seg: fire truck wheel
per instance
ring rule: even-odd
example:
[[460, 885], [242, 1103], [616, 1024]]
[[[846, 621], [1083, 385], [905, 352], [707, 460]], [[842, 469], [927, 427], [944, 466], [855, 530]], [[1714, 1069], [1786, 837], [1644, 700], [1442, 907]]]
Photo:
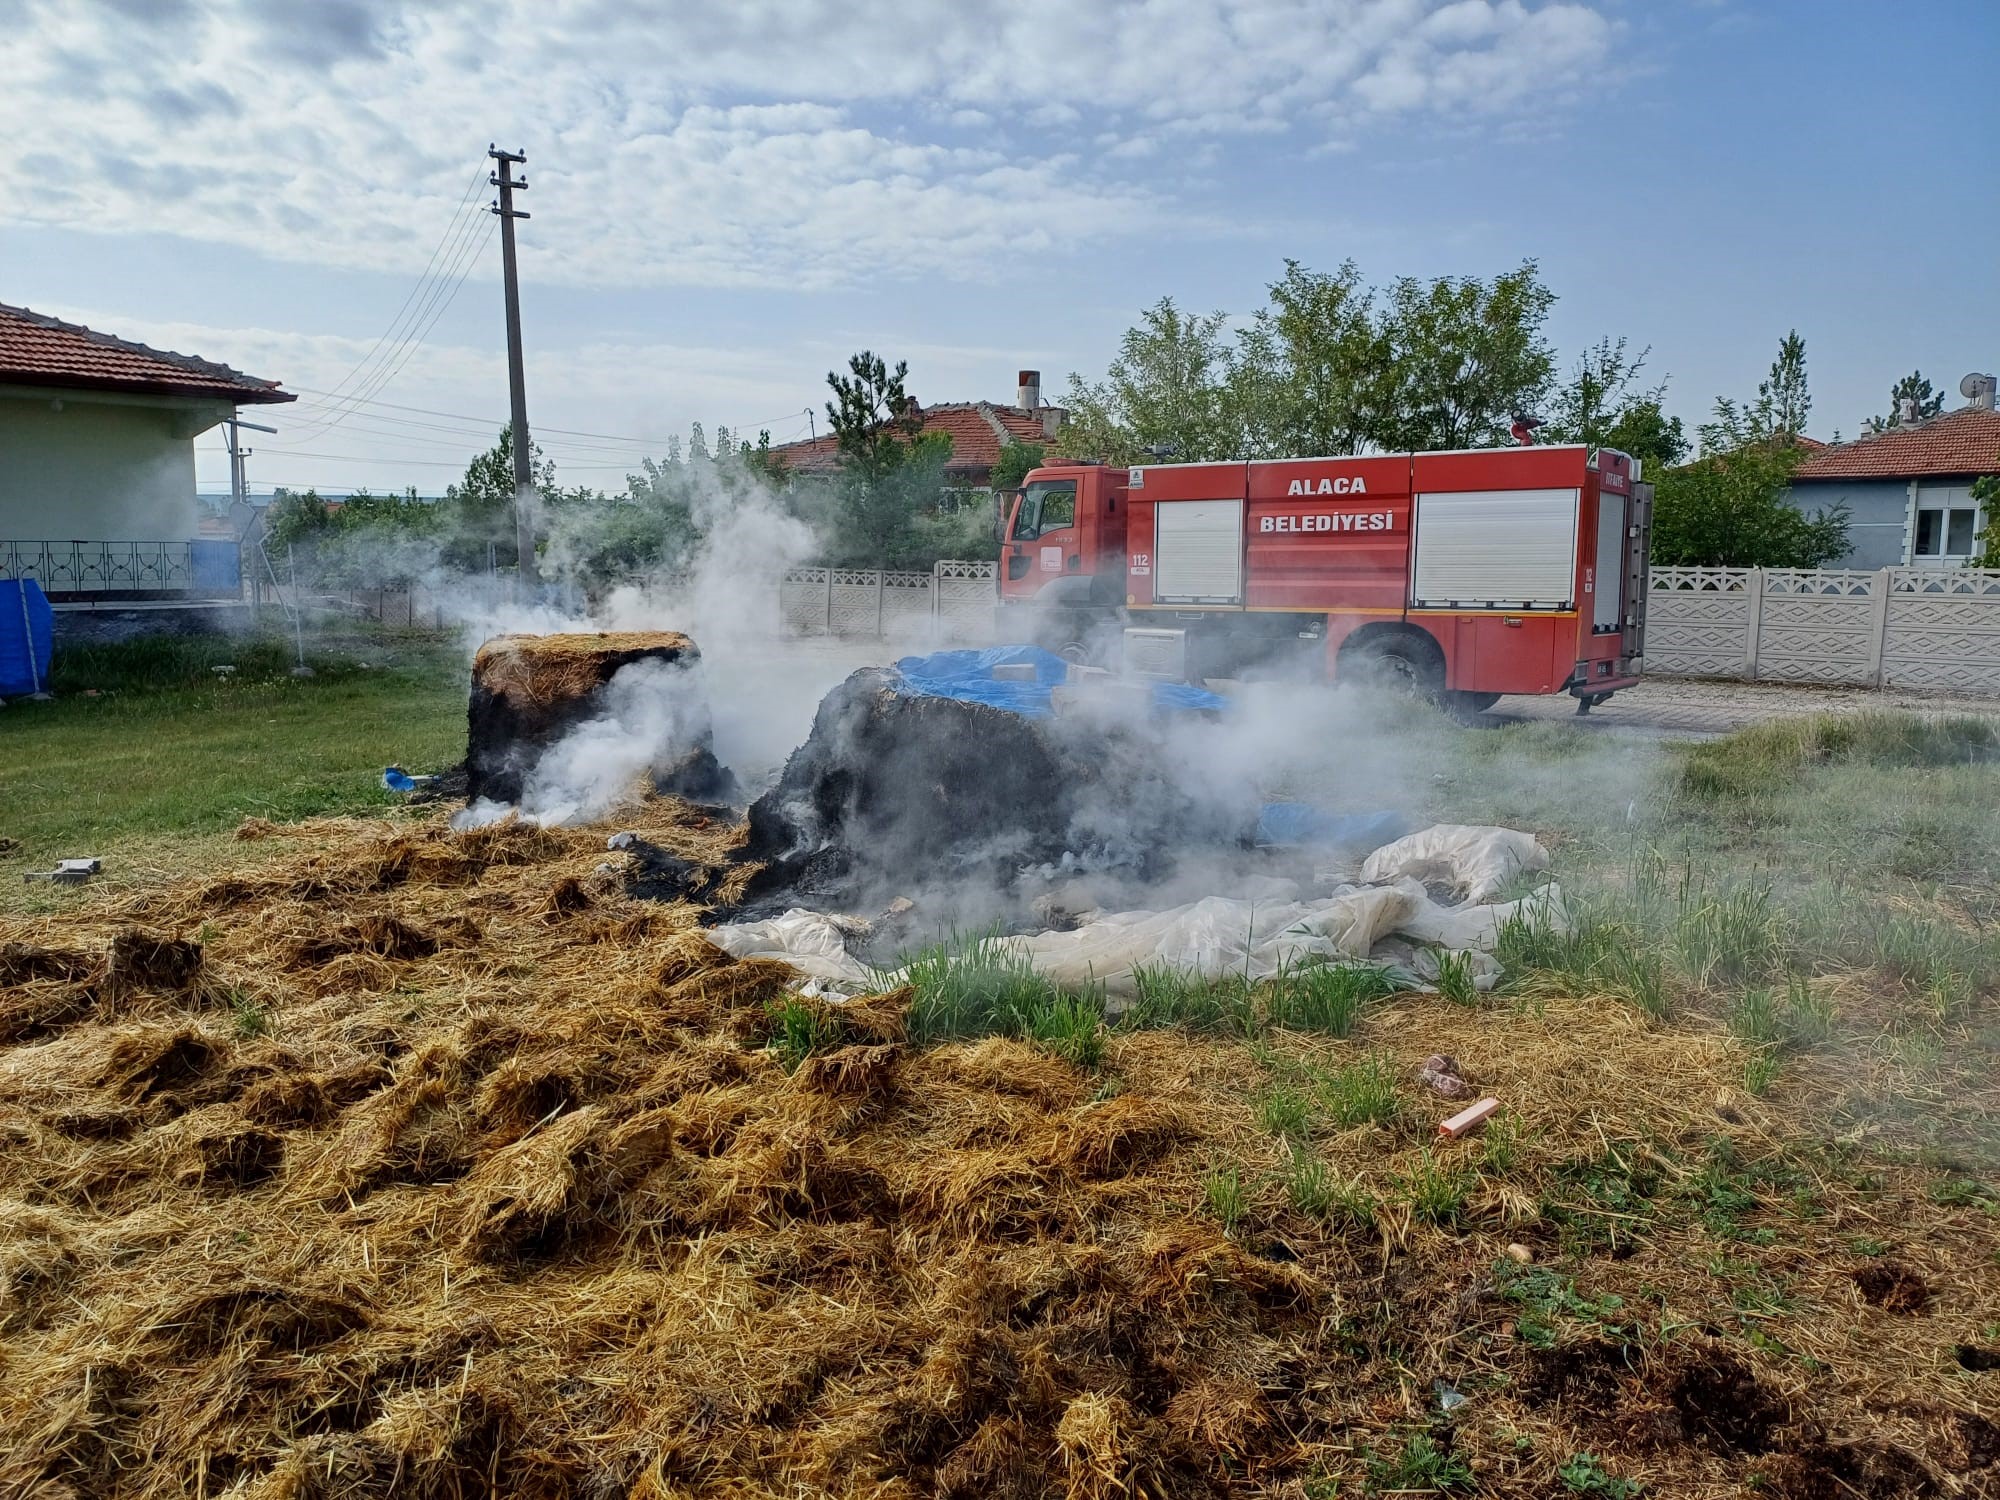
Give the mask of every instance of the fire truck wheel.
[[1443, 694], [1444, 666], [1441, 653], [1430, 637], [1406, 630], [1360, 637], [1343, 648], [1338, 661], [1338, 675], [1368, 685], [1402, 691], [1421, 697], [1436, 698]]

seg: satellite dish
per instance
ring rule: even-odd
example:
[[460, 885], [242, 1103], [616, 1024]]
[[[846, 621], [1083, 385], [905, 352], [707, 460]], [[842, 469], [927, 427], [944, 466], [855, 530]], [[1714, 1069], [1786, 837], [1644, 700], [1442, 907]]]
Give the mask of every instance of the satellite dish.
[[1959, 389], [1961, 395], [1969, 399], [1977, 398], [1984, 390], [1991, 389], [1995, 381], [1994, 375], [1971, 372], [1962, 378]]

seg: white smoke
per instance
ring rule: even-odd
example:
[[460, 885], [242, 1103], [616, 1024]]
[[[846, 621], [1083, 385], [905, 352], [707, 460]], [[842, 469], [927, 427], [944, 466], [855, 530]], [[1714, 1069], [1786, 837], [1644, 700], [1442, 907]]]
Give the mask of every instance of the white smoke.
[[648, 772], [666, 769], [701, 748], [708, 735], [708, 721], [698, 672], [679, 663], [654, 659], [634, 662], [619, 669], [602, 690], [598, 714], [576, 725], [544, 751], [525, 779], [518, 808], [483, 798], [453, 817], [454, 828], [480, 827], [516, 812], [525, 821], [547, 826], [587, 825], [644, 796]]

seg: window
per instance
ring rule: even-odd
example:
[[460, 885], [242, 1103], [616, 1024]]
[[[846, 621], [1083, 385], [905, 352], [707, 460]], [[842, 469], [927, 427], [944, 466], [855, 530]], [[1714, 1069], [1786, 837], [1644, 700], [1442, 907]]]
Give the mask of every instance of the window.
[[1944, 562], [1968, 560], [1977, 550], [1978, 513], [1967, 486], [1925, 488], [1918, 492], [1912, 553], [1914, 560]]
[[1014, 537], [1015, 541], [1027, 541], [1076, 524], [1076, 481], [1044, 482], [1029, 484], [1023, 498]]

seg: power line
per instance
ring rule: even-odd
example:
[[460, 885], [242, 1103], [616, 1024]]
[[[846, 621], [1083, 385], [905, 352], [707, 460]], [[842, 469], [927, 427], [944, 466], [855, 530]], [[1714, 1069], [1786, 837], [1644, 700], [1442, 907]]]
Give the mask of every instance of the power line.
[[468, 233], [457, 259], [448, 266], [449, 284], [441, 280], [434, 286], [428, 299], [419, 309], [418, 317], [392, 357], [395, 362], [384, 366], [357, 392], [325, 405], [339, 408], [312, 429], [308, 436], [316, 437], [339, 425], [357, 408], [390, 382], [408, 362], [449, 307], [493, 233], [493, 227], [489, 220], [484, 234], [475, 239]]
[[364, 356], [327, 394], [335, 394], [345, 388], [373, 359], [376, 353], [401, 324], [404, 316], [430, 279], [432, 271], [448, 241], [454, 238], [466, 209], [478, 187], [483, 165], [475, 165], [474, 171], [423, 271], [408, 293], [388, 327]]
[[[368, 399], [358, 405], [390, 411], [407, 412], [473, 424], [486, 431], [494, 431], [505, 423], [499, 419]], [[645, 446], [656, 450], [675, 438], [607, 434], [537, 425], [536, 432]], [[730, 427], [732, 432], [770, 428], [789, 428], [808, 421], [810, 413], [787, 411], [773, 416], [744, 422]], [[308, 387], [292, 386], [293, 390], [309, 395], [325, 394]], [[400, 419], [376, 416], [375, 420], [395, 421]], [[408, 423], [413, 426], [431, 426], [436, 424]], [[676, 434], [682, 441], [686, 434]]]

